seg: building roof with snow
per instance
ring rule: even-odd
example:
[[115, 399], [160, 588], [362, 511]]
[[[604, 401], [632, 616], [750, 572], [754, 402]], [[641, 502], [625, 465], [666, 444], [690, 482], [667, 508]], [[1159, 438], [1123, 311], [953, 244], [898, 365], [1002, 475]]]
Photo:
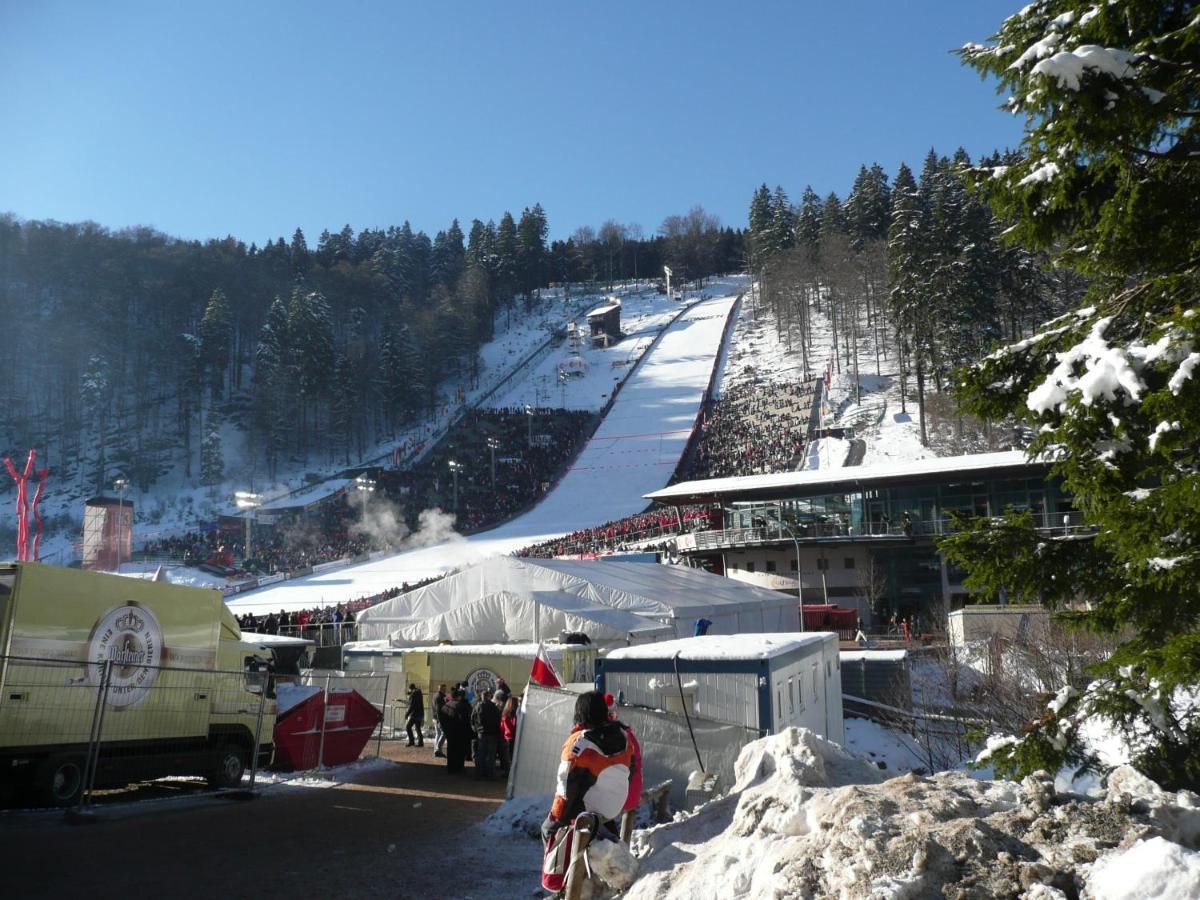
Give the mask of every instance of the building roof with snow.
[[607, 654], [606, 660], [674, 659], [677, 655], [680, 660], [699, 661], [770, 659], [804, 649], [819, 650], [829, 638], [831, 633], [821, 632], [798, 632], [794, 633], [758, 633], [698, 636], [614, 650]]
[[590, 319], [607, 315], [615, 311], [620, 310], [622, 305], [620, 300], [615, 298], [610, 298], [603, 303], [591, 309], [585, 314], [585, 318]]
[[646, 498], [662, 504], [685, 504], [729, 500], [771, 499], [783, 494], [796, 495], [854, 491], [866, 486], [901, 482], [912, 483], [942, 482], [965, 476], [1027, 477], [1045, 474], [1051, 465], [1048, 461], [1030, 461], [1024, 451], [1003, 451], [951, 457], [933, 457], [926, 459], [828, 470], [824, 469], [698, 480], [683, 482], [645, 494]]

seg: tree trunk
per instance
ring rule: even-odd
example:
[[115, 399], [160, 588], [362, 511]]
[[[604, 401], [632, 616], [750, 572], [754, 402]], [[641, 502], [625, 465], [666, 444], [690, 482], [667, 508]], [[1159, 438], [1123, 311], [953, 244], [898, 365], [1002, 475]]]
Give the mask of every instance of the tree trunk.
[[929, 447], [926, 424], [925, 407], [925, 391], [923, 361], [918, 352], [916, 362], [916, 374], [918, 394], [918, 409], [920, 422], [921, 444], [925, 447]]

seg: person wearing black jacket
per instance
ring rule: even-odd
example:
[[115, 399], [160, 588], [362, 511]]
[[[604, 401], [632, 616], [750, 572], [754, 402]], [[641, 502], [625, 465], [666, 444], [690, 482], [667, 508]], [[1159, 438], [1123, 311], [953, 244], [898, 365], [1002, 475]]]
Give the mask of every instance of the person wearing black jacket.
[[[406, 718], [406, 731], [408, 738], [407, 746], [414, 746], [423, 747], [424, 704], [422, 690], [415, 684], [410, 684], [408, 688], [408, 710]], [[414, 745], [414, 726], [416, 731], [415, 741]]]
[[492, 692], [485, 690], [472, 715], [472, 727], [477, 740], [477, 746], [475, 756], [475, 765], [478, 777], [491, 779], [495, 773], [495, 766], [497, 758], [501, 719], [500, 711], [492, 701]]
[[460, 688], [455, 688], [449, 701], [444, 704], [441, 710], [442, 727], [447, 741], [447, 771], [452, 773], [465, 771], [465, 763], [471, 740], [471, 710], [466, 700], [465, 692]]
[[443, 729], [441, 711], [444, 705], [448, 700], [448, 691], [445, 684], [441, 684], [432, 702], [433, 721], [436, 733], [434, 756], [440, 758], [445, 756], [446, 735]]

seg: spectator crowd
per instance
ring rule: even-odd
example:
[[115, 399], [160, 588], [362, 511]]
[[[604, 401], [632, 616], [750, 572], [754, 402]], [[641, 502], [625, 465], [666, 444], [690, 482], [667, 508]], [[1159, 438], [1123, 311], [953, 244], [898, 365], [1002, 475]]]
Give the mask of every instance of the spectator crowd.
[[731, 385], [707, 410], [702, 426], [702, 435], [695, 457], [686, 477], [692, 479], [739, 476], [796, 470], [802, 462], [810, 425], [815, 382], [795, 383], [769, 381], [748, 368], [747, 376]]
[[621, 549], [685, 531], [702, 531], [721, 527], [720, 511], [714, 507], [702, 506], [684, 506], [682, 510], [682, 526], [674, 508], [666, 508], [607, 522], [601, 525], [576, 531], [562, 537], [520, 549], [513, 555], [529, 558], [546, 558], [593, 555]]
[[316, 641], [323, 644], [348, 642], [356, 639], [355, 623], [357, 614], [364, 610], [380, 603], [439, 580], [444, 575], [436, 575], [412, 584], [406, 582], [373, 595], [334, 605], [291, 611], [281, 610], [277, 613], [256, 616], [250, 613], [235, 617], [242, 629], [252, 633], [300, 637]]
[[[589, 434], [593, 415], [583, 411], [537, 408], [529, 415], [523, 407], [498, 409], [470, 409], [431, 451], [408, 470], [383, 472], [379, 483], [386, 496], [404, 507], [410, 528], [417, 528], [417, 515], [423, 510], [436, 507], [456, 514], [456, 531], [470, 533], [496, 525], [531, 506], [554, 485]], [[457, 509], [455, 505], [455, 477], [449, 462], [457, 463]], [[494, 488], [492, 481], [493, 456], [495, 476]]]

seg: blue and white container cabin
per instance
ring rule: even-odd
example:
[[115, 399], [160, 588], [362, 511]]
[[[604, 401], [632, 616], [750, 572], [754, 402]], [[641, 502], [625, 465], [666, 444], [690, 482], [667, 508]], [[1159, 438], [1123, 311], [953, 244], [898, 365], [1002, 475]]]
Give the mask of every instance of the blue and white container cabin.
[[842, 745], [844, 739], [839, 642], [833, 632], [798, 632], [701, 636], [616, 649], [597, 659], [596, 666], [601, 690], [622, 696], [623, 703], [690, 715], [707, 720], [742, 725], [770, 735], [791, 726], [803, 727]]

